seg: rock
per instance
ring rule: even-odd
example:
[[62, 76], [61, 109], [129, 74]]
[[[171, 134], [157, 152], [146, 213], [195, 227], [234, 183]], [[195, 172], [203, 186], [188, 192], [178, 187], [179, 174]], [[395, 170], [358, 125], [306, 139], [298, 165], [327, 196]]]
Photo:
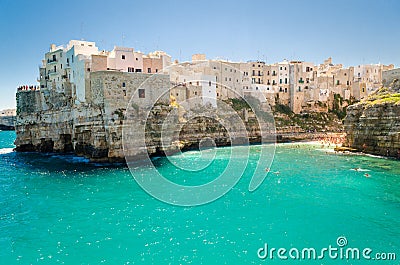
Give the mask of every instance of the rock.
[[367, 99], [357, 104], [349, 106], [347, 110], [347, 115], [344, 121], [345, 130], [347, 134], [345, 146], [356, 149], [363, 152], [372, 154], [399, 158], [400, 150], [400, 85], [398, 81], [394, 80], [389, 88], [380, 88], [376, 93], [371, 94]]

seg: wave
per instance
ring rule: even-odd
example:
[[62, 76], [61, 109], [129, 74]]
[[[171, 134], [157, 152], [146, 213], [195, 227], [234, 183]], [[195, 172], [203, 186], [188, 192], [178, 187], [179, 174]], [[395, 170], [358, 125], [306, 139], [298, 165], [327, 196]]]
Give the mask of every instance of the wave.
[[1, 148], [0, 150], [0, 154], [5, 154], [12, 153], [14, 150], [14, 148]]
[[359, 168], [352, 168], [354, 169], [349, 169], [353, 171], [357, 171], [366, 172], [371, 171], [371, 170]]

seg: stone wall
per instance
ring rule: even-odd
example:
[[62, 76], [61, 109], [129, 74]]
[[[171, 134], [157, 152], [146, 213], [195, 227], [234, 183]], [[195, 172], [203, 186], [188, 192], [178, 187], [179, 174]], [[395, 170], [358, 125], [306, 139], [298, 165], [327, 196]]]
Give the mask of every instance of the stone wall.
[[400, 68], [396, 68], [398, 69], [394, 69], [385, 71], [382, 72], [382, 76], [383, 86], [387, 87], [388, 86], [391, 84], [394, 79], [400, 80]]

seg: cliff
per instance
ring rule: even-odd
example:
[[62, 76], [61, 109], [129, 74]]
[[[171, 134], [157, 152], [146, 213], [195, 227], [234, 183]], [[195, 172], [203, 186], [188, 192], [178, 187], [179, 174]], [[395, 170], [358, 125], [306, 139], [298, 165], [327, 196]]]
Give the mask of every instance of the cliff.
[[14, 130], [15, 128], [15, 123], [16, 117], [14, 116], [0, 116], [0, 130]]
[[[310, 140], [310, 137], [322, 137], [313, 132], [340, 131], [341, 126], [332, 114], [318, 114], [296, 115], [291, 112], [275, 110], [275, 121], [271, 110], [265, 101], [258, 106], [265, 111], [256, 115], [244, 100], [237, 98], [221, 99], [217, 109], [199, 102], [195, 104], [203, 115], [193, 116], [197, 108], [187, 111], [172, 103], [173, 98], [179, 97], [179, 102], [192, 102], [200, 99], [188, 91], [188, 87], [172, 84], [168, 75], [158, 74], [131, 73], [111, 71], [90, 72], [87, 89], [84, 91], [86, 102], [78, 102], [76, 98], [76, 86], [67, 86], [65, 90], [54, 88], [35, 90], [21, 90], [17, 91], [16, 151], [27, 152], [49, 152], [72, 153], [89, 158], [93, 161], [106, 162], [125, 162], [123, 134], [128, 129], [129, 140], [134, 146], [127, 156], [142, 156], [146, 152], [150, 155], [170, 154], [181, 149], [196, 148], [204, 138], [211, 138], [218, 147], [233, 143], [242, 144], [244, 140], [253, 143], [260, 143], [262, 137], [257, 117], [263, 117], [267, 122], [261, 125], [268, 135], [262, 141], [275, 142], [275, 122], [276, 120], [278, 141], [303, 140]], [[174, 137], [167, 145], [163, 145], [161, 132], [164, 120], [173, 117], [174, 127], [169, 128]], [[231, 131], [242, 135], [246, 134], [246, 139], [232, 138]], [[232, 130], [226, 128], [226, 121], [236, 120], [231, 125]], [[220, 104], [230, 106], [224, 111]], [[146, 143], [139, 142], [144, 138]], [[176, 116], [170, 114], [177, 111]], [[141, 135], [142, 130], [145, 134]]]
[[[181, 129], [178, 139], [168, 146], [163, 147], [161, 143], [161, 127], [173, 108], [170, 105], [170, 95], [160, 96], [160, 91], [167, 87], [172, 87], [168, 75], [161, 75], [153, 76], [148, 74], [113, 72], [104, 71], [91, 73], [90, 81], [91, 85], [86, 92], [87, 102], [77, 103], [70, 90], [58, 91], [54, 89], [30, 90], [22, 90], [17, 92], [16, 151], [25, 152], [47, 152], [72, 153], [89, 158], [93, 161], [106, 162], [123, 162], [125, 158], [123, 146], [123, 130], [127, 125], [127, 113], [126, 109], [132, 96], [138, 97], [136, 101], [137, 113], [130, 117], [128, 121], [134, 125], [141, 125], [146, 122], [145, 138], [146, 148], [134, 151], [132, 155], [140, 157], [145, 151], [150, 155], [166, 154], [185, 148], [196, 148], [201, 140], [206, 136], [213, 139], [217, 145], [225, 145], [230, 144], [229, 136], [225, 128], [221, 125], [221, 120], [198, 117], [188, 120], [185, 113], [180, 117], [175, 129]], [[238, 108], [234, 115], [239, 115], [243, 120], [251, 142], [260, 142], [260, 133], [258, 124], [253, 113], [245, 108]], [[143, 97], [134, 94], [146, 80]], [[211, 117], [215, 114], [216, 110], [212, 108], [206, 108], [208, 112], [207, 116]], [[139, 138], [138, 132], [132, 127], [133, 140]], [[179, 90], [173, 90], [171, 94], [178, 95]], [[142, 115], [150, 109], [148, 117]]]
[[386, 88], [381, 88], [364, 100], [359, 103], [352, 105], [347, 108], [347, 115], [344, 121], [345, 132], [347, 133], [345, 146], [353, 148], [366, 153], [400, 158], [400, 82], [396, 79]]

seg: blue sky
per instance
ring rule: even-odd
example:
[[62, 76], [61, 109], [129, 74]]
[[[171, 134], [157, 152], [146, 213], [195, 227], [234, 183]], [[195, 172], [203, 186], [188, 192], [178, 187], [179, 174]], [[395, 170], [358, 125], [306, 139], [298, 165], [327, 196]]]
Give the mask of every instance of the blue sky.
[[100, 49], [111, 50], [114, 45], [124, 45], [146, 53], [158, 49], [164, 50], [174, 58], [182, 61], [190, 59], [193, 53], [205, 53], [208, 58], [222, 58], [238, 61], [261, 59], [271, 63], [287, 59], [303, 60], [319, 63], [331, 55], [334, 63], [342, 63], [346, 66], [373, 63], [379, 63], [400, 65], [400, 20], [398, 16], [400, 8], [400, 1], [395, 0], [367, 1], [338, 0], [332, 1], [290, 1], [286, 0], [218, 1], [157, 1], [125, 1], [121, 0], [105, 1], [74, 1], [34, 1], [0, 0], [0, 31], [2, 38], [0, 44], [2, 60], [0, 68], [0, 109], [15, 107], [15, 93], [17, 85], [26, 84], [35, 84], [38, 76], [38, 66], [51, 43], [65, 44], [71, 39], [81, 39], [95, 41]]

